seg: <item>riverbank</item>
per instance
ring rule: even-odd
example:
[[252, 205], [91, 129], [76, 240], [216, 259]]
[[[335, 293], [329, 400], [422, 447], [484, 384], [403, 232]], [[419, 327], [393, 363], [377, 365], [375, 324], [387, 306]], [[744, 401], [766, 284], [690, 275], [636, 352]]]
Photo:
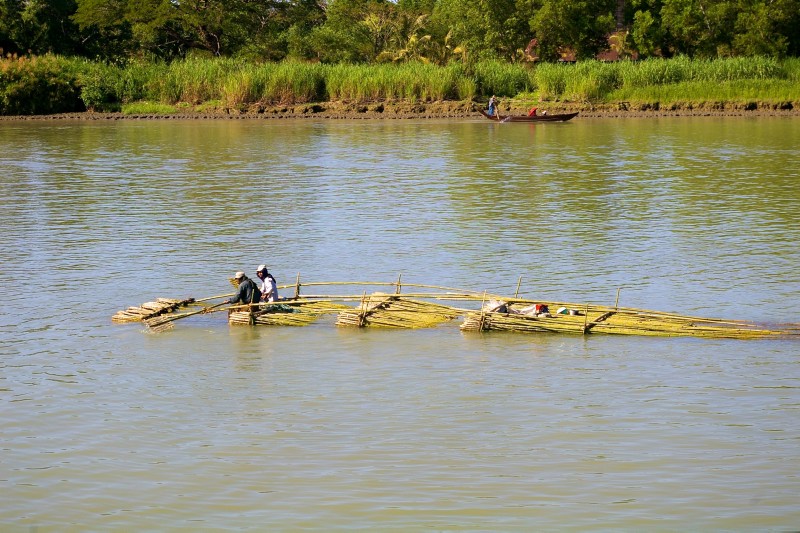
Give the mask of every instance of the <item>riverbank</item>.
[[[192, 119], [214, 120], [219, 119], [421, 119], [480, 118], [478, 111], [480, 105], [470, 101], [441, 101], [437, 102], [388, 102], [366, 103], [326, 102], [285, 106], [271, 106], [255, 105], [243, 110], [225, 108], [200, 110], [184, 108], [168, 113], [109, 113], [87, 112], [41, 115], [1, 116], [0, 121], [39, 120], [137, 120], [154, 119], [159, 120]], [[550, 114], [579, 111], [581, 118], [597, 118], [693, 116], [800, 116], [800, 106], [792, 103], [774, 104], [718, 102], [699, 104], [671, 104], [663, 106], [657, 103], [636, 105], [625, 102], [596, 105], [588, 104], [542, 103], [535, 104], [540, 111], [546, 111]], [[531, 104], [513, 101], [499, 105], [501, 114], [526, 115]]]

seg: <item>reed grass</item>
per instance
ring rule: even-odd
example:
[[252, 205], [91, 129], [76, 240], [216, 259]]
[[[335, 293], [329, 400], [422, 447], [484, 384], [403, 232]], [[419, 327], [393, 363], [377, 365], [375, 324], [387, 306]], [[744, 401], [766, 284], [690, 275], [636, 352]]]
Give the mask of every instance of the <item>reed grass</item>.
[[463, 71], [457, 67], [439, 67], [429, 64], [412, 62], [401, 64], [353, 65], [335, 65], [327, 67], [325, 73], [326, 97], [331, 100], [352, 101], [405, 100], [412, 102], [457, 99], [460, 95], [474, 92], [474, 86], [463, 78]]
[[432, 101], [486, 99], [493, 94], [500, 97], [592, 103], [635, 102], [661, 105], [727, 102], [744, 103], [800, 102], [800, 59], [751, 58], [691, 59], [687, 57], [606, 63], [592, 60], [571, 64], [540, 63], [533, 67], [488, 60], [469, 66], [454, 62], [444, 67], [416, 62], [397, 64], [328, 64], [293, 62], [254, 64], [239, 59], [194, 57], [170, 63], [135, 61], [120, 66], [49, 55], [36, 57], [0, 57], [0, 114], [40, 114], [93, 109], [103, 111], [122, 109], [127, 114], [173, 114], [180, 108], [217, 110], [223, 108], [245, 109], [254, 105], [286, 105], [330, 101], [363, 103], [389, 101], [428, 102]]
[[116, 91], [118, 100], [124, 104], [142, 101], [157, 101], [162, 97], [159, 93], [157, 80], [163, 79], [166, 75], [169, 66], [162, 62], [150, 62], [138, 60], [129, 63], [120, 70]]
[[800, 83], [800, 58], [787, 58], [782, 61], [781, 66], [783, 72], [783, 76], [789, 81], [795, 83]]
[[250, 91], [252, 95], [252, 101], [288, 104], [322, 101], [325, 97], [325, 80], [324, 69], [323, 65], [294, 62], [287, 62], [285, 63], [268, 63], [254, 66], [245, 70], [251, 81]]
[[787, 80], [742, 80], [725, 82], [695, 81], [640, 87], [624, 87], [614, 91], [604, 99], [610, 102], [622, 101], [637, 105], [643, 105], [656, 103], [687, 106], [698, 106], [710, 103], [721, 105], [725, 103], [742, 104], [754, 103], [765, 104], [800, 101], [800, 84]]
[[478, 94], [511, 97], [523, 92], [529, 92], [537, 86], [536, 78], [528, 68], [521, 64], [514, 64], [498, 61], [484, 61], [476, 64], [474, 68], [474, 75]]
[[672, 59], [653, 58], [638, 62], [624, 61], [609, 63], [592, 60], [571, 64], [541, 64], [537, 66], [533, 75], [541, 100], [602, 101], [655, 100], [663, 103], [680, 102], [688, 98], [697, 101], [735, 101], [749, 100], [759, 97], [756, 88], [766, 86], [763, 100], [797, 99], [797, 91], [792, 90], [791, 83], [797, 80], [800, 61], [792, 59], [782, 62], [773, 58], [752, 57], [746, 58], [696, 59], [680, 56]]

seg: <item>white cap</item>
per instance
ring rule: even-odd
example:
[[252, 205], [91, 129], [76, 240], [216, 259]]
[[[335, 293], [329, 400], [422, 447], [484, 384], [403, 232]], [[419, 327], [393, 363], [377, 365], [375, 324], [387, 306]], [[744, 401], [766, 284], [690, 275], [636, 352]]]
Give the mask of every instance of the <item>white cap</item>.
[[245, 277], [245, 273], [242, 271], [237, 271], [234, 277], [236, 279], [240, 279], [244, 277]]
[[259, 265], [256, 271], [257, 272], [265, 271], [267, 270], [267, 266], [263, 264]]

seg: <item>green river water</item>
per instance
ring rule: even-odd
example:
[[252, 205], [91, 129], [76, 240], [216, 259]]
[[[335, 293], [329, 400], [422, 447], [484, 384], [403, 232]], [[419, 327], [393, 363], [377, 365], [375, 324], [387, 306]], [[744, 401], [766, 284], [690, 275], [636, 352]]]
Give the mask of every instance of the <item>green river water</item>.
[[280, 284], [313, 281], [404, 281], [510, 294], [533, 298], [611, 304], [620, 290], [620, 305], [763, 322], [800, 322], [800, 121], [782, 118], [577, 119], [563, 124], [497, 124], [481, 120], [335, 121], [286, 120], [26, 121], [0, 123], [0, 366], [0, 531], [329, 531], [618, 531], [788, 531], [800, 525], [800, 341], [781, 339], [751, 341], [632, 337], [460, 333], [457, 322], [426, 330], [347, 329], [324, 321], [305, 328], [229, 327], [221, 313], [188, 318], [164, 334], [148, 334], [140, 324], [111, 324], [113, 312], [159, 297], [202, 297], [230, 292], [227, 277], [265, 262]]

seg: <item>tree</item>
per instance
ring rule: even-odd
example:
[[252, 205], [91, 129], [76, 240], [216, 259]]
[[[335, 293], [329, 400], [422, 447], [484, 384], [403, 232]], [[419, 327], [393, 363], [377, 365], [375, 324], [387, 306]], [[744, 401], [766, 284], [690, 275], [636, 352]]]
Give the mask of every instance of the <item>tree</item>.
[[292, 3], [292, 7], [286, 11], [284, 24], [278, 24], [282, 29], [282, 33], [286, 35], [287, 49], [288, 55], [299, 59], [309, 59], [315, 57], [315, 52], [310, 43], [310, 36], [314, 29], [321, 26], [325, 21], [324, 3], [317, 0], [299, 0]]
[[726, 50], [730, 50], [736, 13], [736, 6], [726, 0], [665, 0], [661, 12], [662, 27], [673, 37], [671, 42], [674, 52], [694, 57], [715, 57]]
[[10, 0], [0, 0], [0, 52], [11, 53], [19, 53], [20, 49], [18, 48], [15, 36], [18, 32], [17, 27], [19, 23], [18, 4]]
[[52, 53], [66, 55], [81, 54], [83, 50], [80, 33], [69, 17], [75, 12], [76, 6], [75, 0], [27, 0], [23, 2], [18, 0], [0, 0], [0, 45], [6, 53], [26, 53], [39, 54]]
[[389, 47], [394, 40], [397, 27], [396, 21], [397, 7], [395, 3], [385, 0], [331, 0], [327, 6], [325, 23], [313, 31], [310, 36], [319, 59], [324, 62], [348, 61], [353, 62], [370, 62]]
[[660, 1], [654, 0], [659, 5], [655, 6], [648, 5], [644, 2], [640, 3], [640, 8], [635, 11], [631, 30], [631, 39], [635, 48], [641, 57], [666, 56], [670, 55], [666, 45], [666, 37], [661, 24], [659, 12], [660, 10]]
[[531, 39], [531, 33], [527, 26], [527, 20], [521, 16], [514, 0], [476, 0], [468, 2], [461, 0], [440, 0], [433, 9], [432, 26], [435, 37], [442, 43], [449, 34], [451, 40], [472, 56], [472, 60], [501, 58], [512, 60], [518, 57], [518, 51], [524, 48]]
[[570, 49], [574, 52], [577, 59], [593, 58], [596, 54], [608, 46], [608, 36], [616, 27], [615, 16], [616, 0], [520, 0], [519, 3], [529, 15], [530, 28], [539, 44], [539, 56], [546, 60], [557, 60], [563, 50]]
[[123, 34], [129, 32], [139, 49], [164, 57], [184, 56], [191, 49], [204, 50], [212, 55], [218, 56], [228, 54], [239, 47], [250, 35], [248, 24], [253, 18], [253, 8], [263, 6], [266, 2], [253, 2], [245, 0], [78, 0], [78, 9], [73, 18], [83, 30], [94, 29], [100, 37], [115, 33]]
[[742, 2], [734, 26], [734, 35], [732, 43], [732, 52], [737, 55], [753, 56], [757, 55], [779, 57], [787, 55], [791, 50], [791, 37], [796, 40], [800, 23], [800, 0], [780, 0], [768, 1], [760, 0], [756, 2]]

